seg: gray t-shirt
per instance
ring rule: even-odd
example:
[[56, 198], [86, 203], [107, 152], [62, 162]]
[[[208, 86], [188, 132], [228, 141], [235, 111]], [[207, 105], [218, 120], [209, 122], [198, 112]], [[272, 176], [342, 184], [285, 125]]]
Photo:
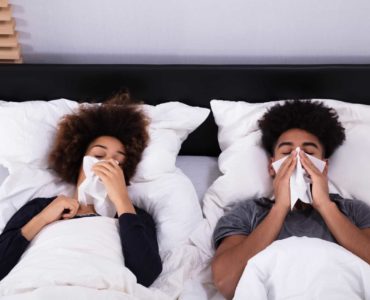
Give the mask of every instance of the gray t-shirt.
[[[236, 203], [231, 208], [217, 223], [213, 236], [214, 246], [217, 248], [223, 239], [228, 236], [235, 235], [249, 235], [266, 216], [275, 202], [267, 198], [260, 198], [253, 200], [248, 200]], [[277, 239], [279, 240], [293, 236], [302, 236], [313, 237], [337, 243], [320, 214], [311, 206], [301, 210], [296, 210], [290, 211], [287, 215]], [[335, 202], [341, 212], [348, 217], [351, 222], [361, 229], [370, 228], [370, 206], [364, 202], [356, 200], [343, 199], [339, 194], [330, 194], [330, 199]]]

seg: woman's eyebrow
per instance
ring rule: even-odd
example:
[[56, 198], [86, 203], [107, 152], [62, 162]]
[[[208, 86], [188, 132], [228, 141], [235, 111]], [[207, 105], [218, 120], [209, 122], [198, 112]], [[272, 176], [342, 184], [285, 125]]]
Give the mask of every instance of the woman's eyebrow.
[[106, 150], [108, 148], [106, 146], [97, 144], [98, 145], [94, 145], [89, 148], [91, 149], [95, 147], [99, 147], [102, 148]]
[[[93, 145], [90, 149], [94, 148], [95, 147], [99, 147], [104, 149], [107, 150], [107, 147], [103, 145], [97, 144], [98, 145]], [[122, 151], [118, 150], [117, 153], [121, 154], [125, 156], [126, 156], [126, 153]]]

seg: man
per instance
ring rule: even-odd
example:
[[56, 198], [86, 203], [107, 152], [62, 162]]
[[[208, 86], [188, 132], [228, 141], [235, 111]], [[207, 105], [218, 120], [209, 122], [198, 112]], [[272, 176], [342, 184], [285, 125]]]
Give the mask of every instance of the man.
[[[338, 116], [334, 110], [325, 106], [321, 102], [303, 101], [287, 101], [283, 104], [278, 104], [270, 108], [259, 121], [259, 126], [262, 132], [262, 145], [271, 157], [269, 171], [273, 179], [274, 200], [263, 198], [243, 201], [237, 204], [219, 220], [214, 233], [214, 240], [216, 251], [212, 264], [213, 279], [218, 290], [228, 299], [233, 297], [238, 282], [249, 259], [270, 245], [273, 241], [294, 236], [305, 236], [318, 238], [337, 243], [344, 247], [370, 264], [370, 207], [362, 201], [344, 199], [335, 194], [329, 194], [327, 173], [328, 169], [327, 159], [345, 139], [344, 129], [338, 120]], [[299, 155], [302, 166], [311, 179], [312, 206], [299, 200], [291, 211], [290, 186], [290, 178], [297, 165], [297, 155]], [[306, 154], [311, 155], [327, 163], [323, 172], [319, 171]], [[273, 167], [272, 163], [286, 156], [288, 156], [276, 173]], [[302, 151], [296, 152], [298, 146]]]

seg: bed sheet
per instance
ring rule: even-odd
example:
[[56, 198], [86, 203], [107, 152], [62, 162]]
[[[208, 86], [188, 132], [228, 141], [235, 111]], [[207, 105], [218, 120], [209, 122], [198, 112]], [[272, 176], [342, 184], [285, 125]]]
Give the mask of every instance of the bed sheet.
[[212, 184], [221, 174], [218, 167], [218, 158], [210, 156], [193, 156], [179, 155], [176, 160], [176, 166], [181, 169], [184, 174], [189, 177], [194, 186], [199, 200], [201, 204], [205, 194], [208, 189]]

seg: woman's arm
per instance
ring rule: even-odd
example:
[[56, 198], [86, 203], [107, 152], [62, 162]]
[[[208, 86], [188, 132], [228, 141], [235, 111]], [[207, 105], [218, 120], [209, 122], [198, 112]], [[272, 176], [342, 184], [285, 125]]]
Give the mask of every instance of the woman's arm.
[[79, 205], [77, 200], [61, 195], [60, 196], [51, 198], [37, 198], [25, 204], [9, 221], [0, 237], [0, 281], [4, 278], [18, 262], [20, 258], [26, 249], [29, 243], [44, 226], [57, 220], [73, 218], [77, 212]]
[[136, 276], [139, 283], [147, 287], [150, 286], [162, 271], [162, 264], [158, 249], [158, 246], [156, 232], [154, 221], [150, 215], [143, 211], [138, 209], [137, 214], [125, 213], [119, 216], [120, 234], [123, 253], [126, 267], [130, 269]]
[[25, 228], [25, 233], [26, 235], [36, 227], [33, 220], [36, 215], [55, 198], [37, 198], [25, 204], [9, 221], [0, 236], [0, 280], [2, 280], [11, 270], [17, 263], [29, 244], [30, 240], [26, 238], [21, 228]]
[[123, 171], [113, 159], [108, 159], [110, 160], [97, 162], [92, 168], [95, 173], [103, 182], [106, 188], [109, 199], [115, 206], [118, 216], [120, 228], [120, 233], [122, 249], [125, 261], [125, 266], [131, 270], [137, 278], [137, 282], [147, 287], [151, 285], [156, 278], [158, 277], [162, 270], [162, 263], [159, 255], [158, 246], [154, 221], [149, 214], [139, 209], [135, 210], [129, 197], [124, 176]]

